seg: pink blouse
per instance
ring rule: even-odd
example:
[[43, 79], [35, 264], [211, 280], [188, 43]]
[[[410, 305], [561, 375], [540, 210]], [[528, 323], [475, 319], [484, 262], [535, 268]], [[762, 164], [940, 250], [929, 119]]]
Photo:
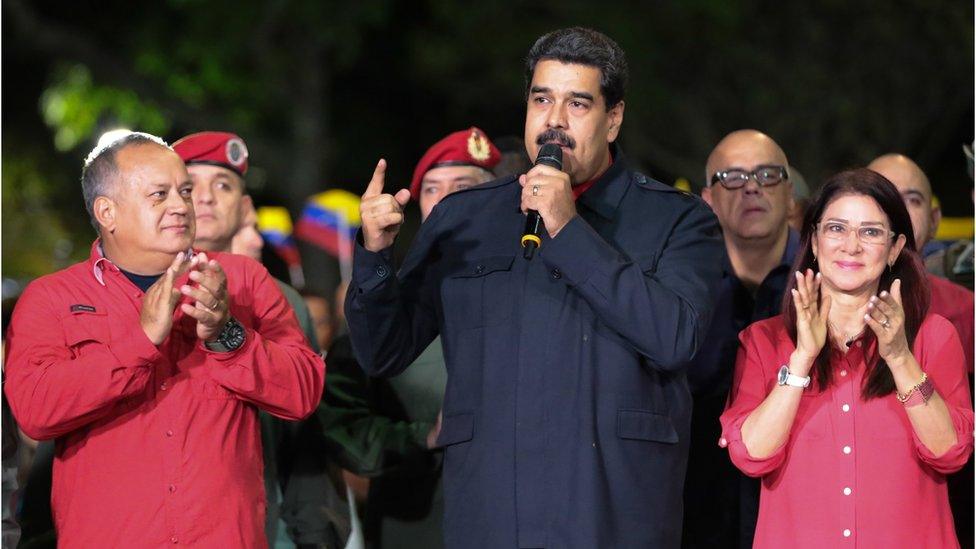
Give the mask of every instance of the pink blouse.
[[962, 348], [955, 328], [942, 316], [930, 315], [925, 318], [914, 344], [914, 355], [946, 403], [958, 438], [957, 444], [938, 457], [928, 450], [915, 435], [905, 410], [894, 394], [864, 401], [860, 393], [866, 370], [865, 357], [874, 354], [875, 338], [861, 336], [846, 354], [834, 348], [830, 356], [834, 382], [823, 393], [812, 387], [805, 389], [788, 441], [767, 458], [752, 458], [741, 440], [741, 426], [752, 411], [759, 406], [776, 385], [779, 367], [787, 363], [794, 348], [781, 316], [754, 323], [740, 334], [741, 342], [728, 407], [721, 417], [722, 431], [720, 446], [727, 446], [733, 463], [748, 476], [762, 477], [760, 507], [754, 547], [824, 548], [829, 547], [893, 548], [958, 547], [947, 496], [945, 475], [961, 468], [973, 450], [974, 420]]

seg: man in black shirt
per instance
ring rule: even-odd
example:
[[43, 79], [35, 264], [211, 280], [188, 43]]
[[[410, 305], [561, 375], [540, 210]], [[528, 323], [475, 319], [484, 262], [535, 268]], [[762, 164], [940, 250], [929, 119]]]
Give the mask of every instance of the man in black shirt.
[[723, 265], [719, 296], [706, 342], [687, 371], [694, 402], [691, 429], [691, 444], [685, 491], [683, 547], [751, 548], [758, 510], [759, 482], [743, 475], [732, 465], [725, 450], [721, 448], [719, 416], [724, 408], [734, 369], [740, 331], [753, 322], [779, 314], [783, 294], [799, 242], [798, 234], [789, 228], [788, 217], [792, 196], [788, 162], [782, 149], [769, 137], [755, 130], [738, 130], [723, 138], [709, 156], [706, 167], [706, 185], [701, 194], [719, 218], [727, 254], [721, 259]]

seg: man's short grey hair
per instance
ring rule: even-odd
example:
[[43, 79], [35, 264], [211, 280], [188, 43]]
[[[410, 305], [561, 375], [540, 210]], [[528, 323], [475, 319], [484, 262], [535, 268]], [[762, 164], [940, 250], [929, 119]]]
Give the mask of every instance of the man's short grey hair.
[[118, 174], [116, 155], [125, 147], [137, 144], [155, 144], [173, 150], [162, 138], [147, 133], [137, 132], [129, 132], [115, 135], [108, 139], [102, 138], [86, 158], [81, 177], [81, 184], [86, 209], [89, 214], [91, 222], [97, 234], [100, 234], [100, 226], [94, 214], [94, 200], [100, 196], [108, 196], [110, 188]]

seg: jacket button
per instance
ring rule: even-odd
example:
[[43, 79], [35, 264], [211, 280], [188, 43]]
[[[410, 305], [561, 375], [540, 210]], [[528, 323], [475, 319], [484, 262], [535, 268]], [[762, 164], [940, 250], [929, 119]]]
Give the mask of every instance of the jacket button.
[[485, 266], [483, 265], [478, 265], [475, 269], [475, 274], [482, 274], [485, 270]]
[[385, 278], [388, 274], [388, 270], [385, 266], [381, 265], [377, 266], [375, 271], [377, 275], [381, 278]]
[[557, 280], [561, 278], [561, 273], [558, 268], [554, 268], [551, 272], [551, 275], [552, 279]]

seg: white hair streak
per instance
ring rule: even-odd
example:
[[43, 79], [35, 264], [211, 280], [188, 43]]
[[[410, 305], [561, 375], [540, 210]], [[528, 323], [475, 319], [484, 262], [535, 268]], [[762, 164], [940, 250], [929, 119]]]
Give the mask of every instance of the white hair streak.
[[121, 141], [135, 136], [139, 136], [172, 150], [172, 147], [160, 137], [148, 133], [126, 130], [114, 130], [105, 133], [100, 137], [97, 144], [85, 159], [84, 166], [86, 167], [89, 165], [108, 149]]

